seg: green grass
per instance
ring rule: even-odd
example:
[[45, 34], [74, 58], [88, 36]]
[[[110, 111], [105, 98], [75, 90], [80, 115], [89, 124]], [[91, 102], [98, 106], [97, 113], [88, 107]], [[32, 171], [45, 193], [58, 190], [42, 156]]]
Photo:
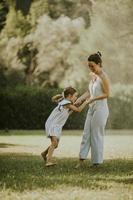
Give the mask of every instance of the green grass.
[[36, 191], [40, 190], [44, 191], [51, 190], [56, 190], [59, 188], [79, 188], [92, 191], [107, 191], [114, 190], [118, 192], [122, 189], [125, 196], [128, 189], [128, 195], [132, 196], [133, 185], [132, 187], [133, 179], [133, 161], [126, 159], [106, 160], [102, 166], [97, 168], [91, 168], [88, 160], [81, 169], [74, 169], [77, 163], [77, 159], [72, 158], [68, 159], [64, 158], [60, 159], [57, 159], [58, 165], [54, 167], [48, 168], [45, 167], [43, 162], [39, 156], [35, 156], [23, 154], [5, 154], [0, 156], [0, 170], [1, 168], [0, 175], [1, 179], [0, 184], [0, 189], [6, 191], [10, 190], [14, 193], [21, 193], [25, 191]]
[[19, 191], [21, 192], [28, 189], [29, 190], [40, 188], [44, 189], [45, 188], [54, 189], [58, 187], [63, 185], [71, 187], [77, 187], [93, 189], [98, 189], [102, 190], [112, 188], [114, 184], [117, 185], [122, 184], [126, 186], [126, 187], [130, 187], [133, 180], [132, 174], [133, 166], [133, 161], [124, 159], [110, 160], [106, 161], [102, 166], [96, 168], [92, 168], [89, 162], [86, 162], [83, 167], [78, 169], [74, 169], [77, 163], [77, 159], [72, 158], [68, 159], [64, 158], [60, 159], [57, 159], [58, 165], [50, 168], [46, 168], [43, 162], [39, 156], [35, 156], [22, 154], [19, 155], [15, 154], [9, 154], [7, 155], [0, 155], [0, 167], [1, 171], [0, 174], [1, 180], [0, 184], [1, 190], [3, 186], [8, 189], [10, 188], [14, 191]]
[[[97, 168], [91, 168], [90, 160], [86, 161], [83, 167], [76, 169], [75, 168], [78, 162], [78, 153], [81, 137], [77, 136], [73, 137], [69, 135], [70, 131], [67, 136], [62, 137], [58, 152], [55, 154], [58, 165], [50, 168], [46, 168], [40, 154], [42, 149], [47, 146], [47, 140], [43, 140], [44, 136], [31, 135], [27, 135], [22, 136], [18, 135], [0, 136], [1, 141], [0, 146], [1, 153], [0, 154], [0, 200], [53, 200], [51, 199], [60, 200], [89, 200], [87, 199], [96, 200], [133, 200], [133, 162], [132, 155], [133, 149], [130, 142], [132, 140], [132, 136], [114, 136], [114, 135], [105, 137], [106, 141], [105, 144], [106, 148], [105, 149], [108, 153], [105, 158], [104, 164]], [[115, 149], [113, 152], [113, 158], [109, 157], [113, 147]], [[123, 152], [121, 155], [119, 151]], [[125, 150], [127, 154], [124, 154]]]

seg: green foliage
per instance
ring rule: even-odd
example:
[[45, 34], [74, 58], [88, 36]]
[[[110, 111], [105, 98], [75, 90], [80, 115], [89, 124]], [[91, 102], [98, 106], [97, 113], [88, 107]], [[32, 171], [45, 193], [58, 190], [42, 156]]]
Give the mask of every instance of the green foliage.
[[22, 37], [29, 33], [29, 32], [31, 28], [30, 21], [29, 23], [28, 18], [23, 15], [21, 11], [16, 11], [14, 7], [12, 6], [11, 6], [8, 14], [7, 15], [6, 25], [3, 31], [3, 34], [8, 36], [9, 38], [12, 37], [20, 36]]
[[[51, 97], [56, 94], [60, 93], [61, 90], [56, 88], [52, 89], [48, 88], [43, 89], [35, 88], [25, 88], [19, 87], [13, 90], [9, 89], [0, 92], [0, 104], [1, 106], [0, 111], [1, 115], [0, 122], [0, 128], [3, 129], [43, 129], [46, 120], [49, 115], [53, 109], [57, 105], [51, 102]], [[132, 104], [133, 100], [133, 96], [130, 96], [130, 101], [126, 101], [117, 97], [113, 97], [109, 99], [110, 115], [108, 121], [107, 127], [111, 129], [132, 129], [133, 127], [132, 119], [133, 113], [133, 109]], [[87, 108], [79, 114], [73, 113], [68, 120], [65, 126], [66, 129], [83, 129], [84, 124], [86, 116]]]
[[[38, 52], [37, 49], [32, 47], [32, 43], [28, 43], [25, 45], [20, 49], [19, 50], [17, 54], [18, 58], [21, 62], [23, 64], [26, 66], [25, 73], [28, 74], [32, 73], [34, 71], [35, 65], [36, 64], [35, 61], [35, 57]], [[33, 64], [34, 62], [34, 66]]]
[[77, 17], [82, 17], [85, 21], [86, 26], [87, 28], [90, 24], [90, 19], [91, 3], [89, 1], [77, 0], [78, 1], [64, 0], [52, 0], [48, 1], [48, 8], [49, 16], [54, 19], [56, 19], [63, 15], [70, 17], [72, 19], [79, 18]]
[[2, 90], [2, 91], [7, 88], [10, 88], [11, 89], [21, 85], [21, 86], [25, 85], [25, 74], [21, 71], [9, 70], [6, 72], [2, 69], [4, 68], [0, 68], [0, 90]]
[[20, 0], [16, 0], [16, 6], [15, 4], [16, 10], [20, 10], [23, 14], [23, 15], [27, 15], [29, 12], [32, 1], [33, 0], [22, 0], [24, 1]]
[[4, 73], [4, 72], [3, 68], [0, 68], [0, 89], [5, 88], [7, 84], [7, 79]]
[[33, 129], [34, 126], [37, 130], [44, 127], [44, 122], [53, 108], [53, 104], [51, 102], [51, 98], [55, 93], [55, 91], [47, 89], [43, 90], [36, 88], [23, 88], [19, 87], [14, 90], [8, 89], [0, 93], [0, 101], [1, 109], [0, 111], [1, 115], [0, 122], [0, 126], [3, 130], [3, 128], [16, 129], [22, 129], [22, 127], [25, 129]]
[[[36, 84], [41, 86], [45, 86], [47, 82], [58, 81], [58, 85], [63, 87], [69, 83], [75, 85], [76, 85], [77, 80], [81, 83], [83, 79], [88, 81], [88, 75], [85, 70], [87, 55], [100, 49], [103, 54], [103, 65], [113, 83], [119, 82], [125, 84], [133, 82], [132, 75], [132, 35], [133, 31], [132, 26], [133, 7], [132, 0], [114, 0], [108, 1], [104, 0], [95, 2], [94, 6], [91, 0], [13, 0], [2, 0], [0, 4], [0, 22], [2, 30], [0, 37], [0, 41], [6, 39], [6, 43], [2, 48], [0, 44], [1, 55], [0, 56], [0, 65], [3, 58], [5, 66], [16, 70], [16, 65], [19, 70], [22, 67], [28, 71], [33, 67], [30, 65], [34, 65], [35, 72], [31, 73], [32, 79], [32, 84]], [[16, 48], [16, 55], [11, 53], [14, 52], [14, 46], [8, 49], [12, 42], [9, 40], [13, 37], [21, 40], [22, 45], [19, 44]], [[74, 23], [73, 19], [78, 20], [78, 16], [84, 19], [85, 25], [89, 28], [81, 27], [83, 28], [78, 27], [77, 30], [82, 30], [78, 33], [75, 28], [79, 22]], [[37, 56], [31, 56], [31, 51], [24, 48], [29, 42], [33, 42], [33, 48], [38, 50]], [[64, 20], [62, 16], [68, 16], [70, 23], [64, 23], [65, 17]], [[18, 61], [17, 52], [22, 55]], [[45, 19], [45, 16], [50, 16], [52, 20]], [[27, 68], [27, 63], [31, 63], [30, 64]], [[62, 17], [62, 24], [60, 20]]]
[[18, 86], [22, 85], [21, 86], [25, 85], [25, 74], [21, 71], [9, 70], [7, 74], [6, 73], [7, 87], [14, 88], [17, 86]]
[[34, 0], [32, 3], [29, 13], [29, 18], [30, 22], [34, 28], [34, 25], [38, 24], [37, 23], [37, 21], [39, 18], [40, 17], [43, 15], [48, 13], [48, 1], [46, 0], [41, 1], [43, 0]]
[[[30, 81], [27, 81], [28, 85], [35, 85], [46, 86], [48, 82], [52, 83], [56, 81], [59, 86], [63, 87], [70, 83], [72, 85], [76, 85], [77, 82], [81, 84], [82, 80], [88, 80], [88, 75], [86, 72], [85, 68], [87, 57], [90, 53], [100, 50], [103, 54], [103, 65], [113, 83], [119, 82], [125, 84], [129, 83], [132, 84], [132, 28], [132, 18], [133, 8], [132, 0], [124, 0], [112, 1], [108, 1], [104, 0], [95, 2], [94, 6], [92, 6], [91, 1], [87, 0], [38, 0], [33, 0], [30, 6], [30, 0], [15, 0], [9, 0], [5, 2], [9, 6], [9, 10], [6, 21], [6, 24], [2, 30], [0, 37], [0, 41], [6, 39], [5, 45], [1, 47], [0, 62], [3, 59], [5, 66], [14, 69], [21, 69], [32, 72], [27, 74], [31, 76]], [[32, 48], [38, 51], [36, 55], [31, 56], [31, 51], [25, 48], [31, 41], [32, 45]], [[20, 43], [16, 47], [16, 52], [11, 40], [14, 36], [14, 43], [19, 37]], [[79, 27], [79, 17], [88, 28], [85, 28], [85, 26]], [[19, 59], [18, 63], [18, 55], [20, 53]], [[30, 8], [29, 13], [26, 11]], [[107, 43], [111, 41], [109, 46]], [[23, 9], [25, 13], [22, 14]], [[90, 21], [90, 16], [91, 18], [91, 24]], [[116, 37], [116, 32], [118, 33]]]
[[133, 95], [131, 99], [130, 97], [130, 101], [126, 101], [118, 98], [118, 97], [111, 98], [109, 102], [110, 111], [110, 115], [109, 117], [108, 126], [109, 128], [118, 129], [133, 129], [132, 117], [133, 115], [133, 108], [132, 104], [133, 100]]
[[[51, 18], [44, 14], [38, 21], [38, 26], [37, 24], [36, 29], [29, 34], [23, 37], [27, 32], [21, 27], [22, 23], [20, 22], [21, 26], [18, 24], [15, 25], [15, 22], [13, 19], [17, 17], [18, 14], [20, 14], [23, 20], [24, 16], [20, 13], [16, 12], [12, 6], [12, 8], [9, 13], [10, 15], [12, 10], [12, 18], [8, 17], [8, 22], [0, 37], [1, 37], [0, 48], [1, 50], [0, 59], [2, 63], [3, 69], [11, 70], [15, 72], [21, 70], [25, 73], [27, 85], [39, 85], [44, 88], [49, 82], [49, 85], [56, 83], [60, 86], [64, 79], [67, 79], [66, 75], [66, 71], [70, 70], [74, 64], [69, 64], [69, 60], [68, 58], [70, 54], [70, 49], [73, 49], [73, 46], [79, 42], [81, 30], [84, 28], [84, 22], [81, 18], [73, 20], [67, 17], [63, 17], [63, 16], [56, 20], [52, 20]], [[17, 19], [16, 23], [18, 23], [19, 19]], [[21, 37], [18, 35], [22, 34]], [[58, 70], [56, 69], [58, 65]], [[13, 22], [13, 26], [11, 25]]]
[[8, 5], [6, 1], [5, 0], [1, 0], [0, 5], [0, 32], [2, 30], [5, 25], [6, 20], [6, 16], [8, 12]]

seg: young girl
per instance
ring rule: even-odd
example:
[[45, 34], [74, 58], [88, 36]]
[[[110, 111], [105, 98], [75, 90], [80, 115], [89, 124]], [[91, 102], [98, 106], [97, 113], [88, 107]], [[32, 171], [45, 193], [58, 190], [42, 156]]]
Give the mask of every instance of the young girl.
[[85, 106], [89, 103], [89, 101], [88, 99], [82, 103], [79, 107], [77, 107], [74, 105], [73, 105], [76, 100], [78, 95], [75, 89], [71, 87], [68, 87], [64, 90], [63, 95], [57, 95], [52, 98], [53, 101], [58, 103], [58, 104], [52, 112], [48, 118], [45, 124], [45, 127], [47, 135], [51, 140], [51, 145], [43, 152], [41, 154], [44, 160], [45, 161], [46, 161], [46, 167], [54, 165], [57, 163], [52, 162], [52, 157], [54, 150], [54, 149], [58, 147], [58, 145], [62, 130], [62, 128], [67, 120], [69, 116], [72, 111], [77, 112], [81, 112]]

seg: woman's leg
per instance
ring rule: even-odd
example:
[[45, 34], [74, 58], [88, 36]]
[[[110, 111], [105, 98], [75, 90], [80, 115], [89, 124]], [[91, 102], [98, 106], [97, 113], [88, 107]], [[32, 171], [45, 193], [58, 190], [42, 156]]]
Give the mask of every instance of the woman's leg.
[[47, 163], [50, 162], [51, 162], [52, 157], [55, 147], [56, 149], [58, 145], [58, 141], [57, 137], [53, 136], [51, 136], [51, 144], [48, 149], [47, 159]]
[[90, 135], [91, 135], [90, 133], [91, 129], [90, 124], [91, 126], [91, 120], [92, 116], [90, 111], [88, 111], [85, 123], [84, 128], [82, 139], [82, 142], [81, 143], [79, 157], [81, 162], [86, 159], [90, 148]]
[[98, 110], [94, 112], [91, 123], [91, 155], [92, 163], [94, 164], [98, 164], [103, 163], [103, 154], [104, 138], [104, 131], [108, 115], [108, 111], [107, 113], [106, 110], [102, 109], [104, 110], [100, 109], [102, 110]]

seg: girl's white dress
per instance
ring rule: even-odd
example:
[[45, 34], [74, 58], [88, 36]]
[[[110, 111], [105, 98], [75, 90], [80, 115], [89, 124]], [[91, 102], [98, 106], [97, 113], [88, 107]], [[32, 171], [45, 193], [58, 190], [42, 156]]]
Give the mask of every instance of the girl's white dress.
[[64, 100], [61, 100], [52, 112], [48, 118], [45, 124], [45, 128], [47, 136], [48, 137], [52, 136], [56, 136], [59, 140], [62, 132], [62, 128], [67, 120], [69, 116], [70, 112], [69, 109], [64, 108], [64, 106], [72, 103], [72, 102], [66, 99], [62, 99]]

